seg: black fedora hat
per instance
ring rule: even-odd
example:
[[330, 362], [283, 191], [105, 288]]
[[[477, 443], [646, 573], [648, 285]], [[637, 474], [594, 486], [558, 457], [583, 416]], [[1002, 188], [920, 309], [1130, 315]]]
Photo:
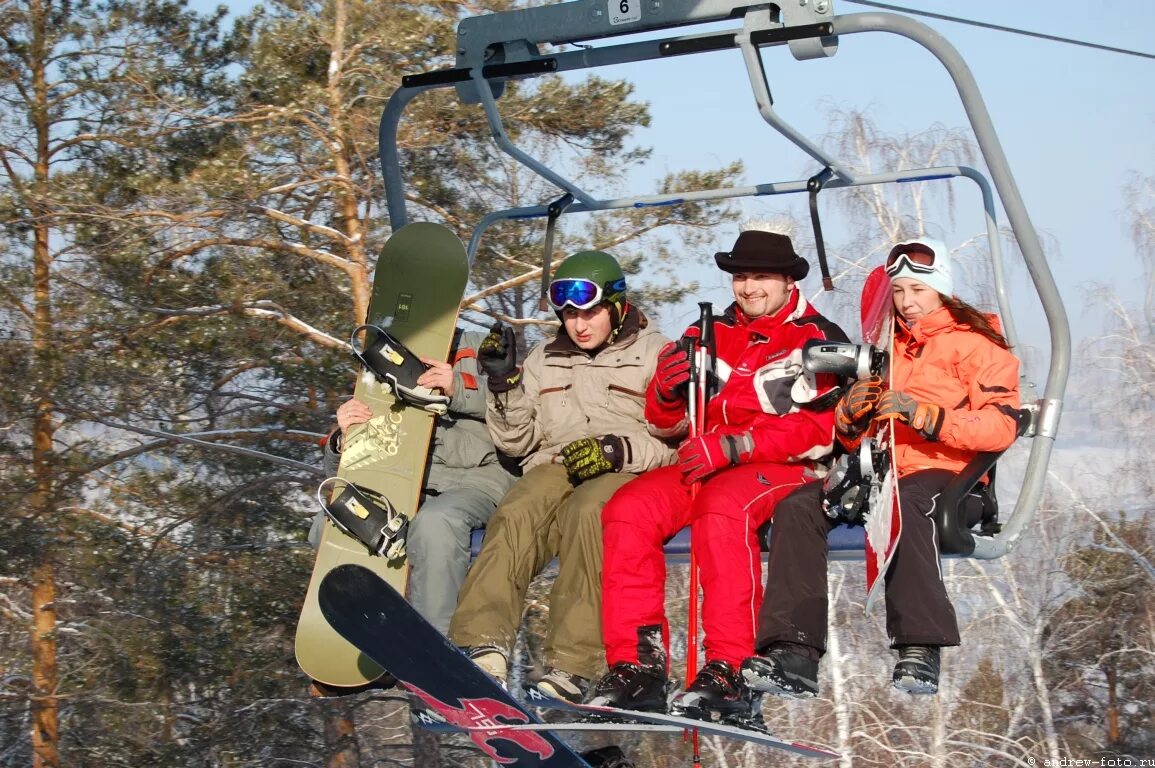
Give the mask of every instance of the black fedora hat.
[[740, 233], [731, 252], [715, 252], [715, 260], [718, 267], [727, 272], [761, 272], [786, 275], [796, 280], [802, 280], [809, 272], [809, 263], [795, 253], [790, 239], [787, 235], [757, 230], [748, 230]]

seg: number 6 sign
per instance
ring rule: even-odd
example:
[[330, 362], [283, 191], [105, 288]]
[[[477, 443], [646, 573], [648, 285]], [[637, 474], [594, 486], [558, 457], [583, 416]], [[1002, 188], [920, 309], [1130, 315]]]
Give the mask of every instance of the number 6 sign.
[[641, 0], [608, 0], [608, 16], [611, 25], [617, 25], [636, 22], [640, 20], [641, 16]]

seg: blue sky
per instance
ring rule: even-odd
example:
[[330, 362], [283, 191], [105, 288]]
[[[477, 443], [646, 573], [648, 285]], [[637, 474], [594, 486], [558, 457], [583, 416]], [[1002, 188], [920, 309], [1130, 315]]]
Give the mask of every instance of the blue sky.
[[[1126, 230], [1123, 191], [1131, 172], [1155, 174], [1155, 61], [922, 18], [961, 51], [978, 83], [1065, 300], [1076, 340], [1100, 332], [1099, 312], [1084, 308], [1091, 283], [1111, 284], [1133, 305], [1141, 300], [1144, 274]], [[776, 136], [757, 113], [737, 51], [634, 64], [612, 73], [636, 83], [638, 96], [650, 102], [654, 123], [638, 140], [655, 148], [651, 174], [686, 168], [710, 168], [738, 158], [745, 162], [747, 183], [803, 178], [817, 169], [814, 162]], [[843, 36], [837, 55], [823, 61], [797, 62], [782, 48], [768, 50], [764, 58], [777, 112], [798, 128], [814, 136], [825, 132], [830, 105], [866, 109], [884, 132], [918, 132], [937, 122], [951, 128], [968, 125], [957, 95], [942, 66], [918, 44], [889, 34]], [[1109, 0], [1088, 4], [1065, 0], [1025, 3], [966, 2], [959, 0], [891, 0], [897, 5], [1155, 53], [1155, 4]], [[1024, 344], [1047, 350], [1047, 334], [1024, 268], [1012, 270], [1012, 298], [1023, 308], [1015, 317]], [[961, 240], [982, 228], [970, 182], [950, 182], [958, 186], [958, 221], [953, 237]], [[745, 207], [749, 215], [771, 215], [784, 209], [805, 215], [804, 197], [761, 198]], [[725, 303], [727, 287], [720, 275], [703, 273], [702, 281], [715, 303]], [[835, 0], [836, 14], [875, 10], [843, 0]], [[670, 333], [693, 316], [689, 305], [680, 316], [666, 321]], [[729, 246], [733, 230], [719, 231], [718, 248]], [[833, 206], [825, 217], [837, 228]]]

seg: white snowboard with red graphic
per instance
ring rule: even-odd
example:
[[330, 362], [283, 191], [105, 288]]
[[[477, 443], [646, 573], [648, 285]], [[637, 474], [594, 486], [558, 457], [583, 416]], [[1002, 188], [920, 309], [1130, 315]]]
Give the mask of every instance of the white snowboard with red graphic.
[[[864, 524], [866, 535], [866, 563], [867, 597], [864, 609], [868, 612], [883, 590], [884, 578], [897, 547], [901, 533], [901, 519], [899, 503], [898, 478], [893, 441], [894, 437], [893, 420], [878, 420], [875, 424], [871, 454], [874, 466], [874, 472]], [[888, 387], [893, 383], [892, 367], [894, 315], [890, 279], [881, 265], [870, 273], [862, 289], [861, 314], [863, 341], [886, 351], [886, 372]]]

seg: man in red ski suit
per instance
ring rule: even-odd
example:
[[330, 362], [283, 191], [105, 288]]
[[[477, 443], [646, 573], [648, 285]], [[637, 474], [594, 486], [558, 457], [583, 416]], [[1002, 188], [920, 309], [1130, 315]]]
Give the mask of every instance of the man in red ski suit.
[[[761, 557], [757, 529], [770, 518], [777, 502], [803, 483], [822, 474], [820, 463], [832, 451], [836, 379], [802, 370], [802, 345], [812, 339], [847, 340], [844, 332], [809, 305], [795, 283], [807, 275], [809, 264], [795, 253], [789, 236], [750, 229], [740, 234], [732, 251], [715, 254], [718, 267], [731, 274], [735, 303], [713, 322], [718, 390], [707, 405], [701, 434], [681, 442], [676, 465], [651, 470], [618, 490], [602, 511], [604, 552], [602, 622], [609, 672], [593, 691], [591, 703], [638, 710], [665, 711], [669, 632], [664, 612], [665, 558], [662, 544], [688, 524], [704, 595], [702, 611], [706, 664], [691, 685], [672, 702], [672, 712], [702, 719], [750, 717], [753, 701], [737, 670], [753, 650], [756, 620], [762, 598]], [[660, 351], [657, 371], [648, 388], [645, 414], [652, 434], [667, 438], [688, 435], [687, 388], [691, 370], [687, 355], [672, 342]]]

